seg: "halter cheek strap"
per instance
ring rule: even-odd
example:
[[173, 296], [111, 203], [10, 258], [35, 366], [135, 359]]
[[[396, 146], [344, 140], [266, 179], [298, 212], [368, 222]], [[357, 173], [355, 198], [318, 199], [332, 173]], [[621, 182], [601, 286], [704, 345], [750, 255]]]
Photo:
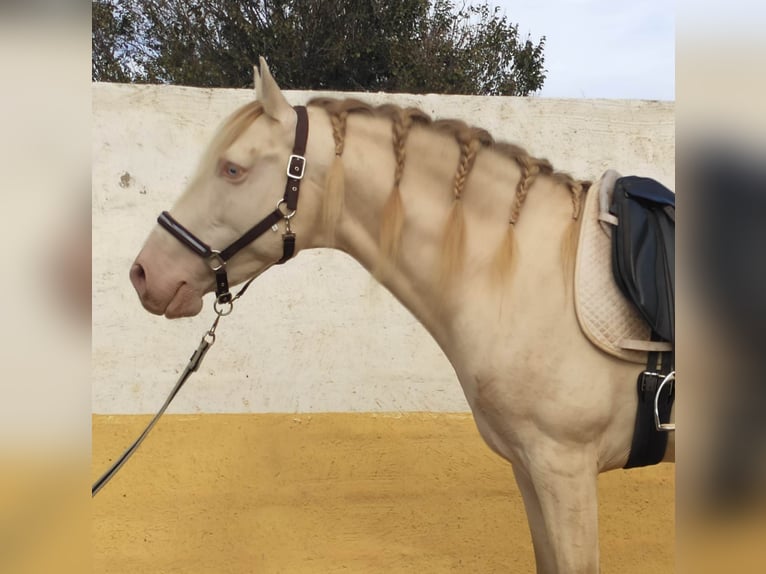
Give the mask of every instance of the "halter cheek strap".
[[301, 181], [304, 175], [306, 162], [305, 153], [308, 135], [308, 114], [305, 106], [294, 106], [297, 118], [294, 146], [286, 168], [287, 180], [284, 195], [279, 201], [275, 209], [227, 247], [220, 251], [213, 249], [171, 216], [166, 210], [158, 218], [158, 224], [193, 252], [204, 259], [216, 275], [216, 295], [218, 304], [231, 303], [233, 298], [229, 289], [226, 264], [234, 255], [272, 228], [275, 232], [280, 221], [285, 220], [285, 231], [283, 235], [283, 255], [276, 263], [281, 264], [292, 258], [295, 252], [296, 239], [289, 222], [296, 213]]

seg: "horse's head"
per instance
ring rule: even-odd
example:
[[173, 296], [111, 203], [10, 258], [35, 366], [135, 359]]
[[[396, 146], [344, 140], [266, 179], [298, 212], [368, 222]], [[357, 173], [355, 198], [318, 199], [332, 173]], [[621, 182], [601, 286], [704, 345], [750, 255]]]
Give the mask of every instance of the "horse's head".
[[[305, 241], [305, 233], [311, 225], [312, 199], [302, 192], [301, 215], [289, 220], [285, 217], [296, 211], [286, 194], [289, 187], [286, 169], [302, 175], [302, 160], [293, 158], [298, 118], [296, 111], [287, 103], [262, 57], [255, 78], [257, 100], [242, 107], [225, 121], [204, 155], [196, 174], [169, 214], [163, 214], [131, 267], [130, 278], [144, 307], [151, 312], [171, 318], [196, 315], [202, 309], [202, 295], [217, 288], [214, 269], [223, 263], [229, 280], [236, 283], [257, 275], [282, 258], [287, 249], [287, 231], [293, 230], [299, 241]], [[234, 249], [227, 249], [258, 222], [263, 222], [262, 230], [254, 240]], [[283, 228], [277, 233], [270, 231], [274, 222]]]

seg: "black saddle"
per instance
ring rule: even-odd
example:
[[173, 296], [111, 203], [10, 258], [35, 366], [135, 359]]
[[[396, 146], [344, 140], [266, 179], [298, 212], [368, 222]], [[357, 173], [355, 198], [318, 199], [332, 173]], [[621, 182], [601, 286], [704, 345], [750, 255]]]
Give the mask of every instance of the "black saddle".
[[616, 282], [627, 298], [633, 301], [660, 340], [674, 343], [674, 258], [675, 194], [654, 179], [631, 176], [617, 179], [609, 212], [618, 218], [618, 225], [613, 231], [613, 271]]

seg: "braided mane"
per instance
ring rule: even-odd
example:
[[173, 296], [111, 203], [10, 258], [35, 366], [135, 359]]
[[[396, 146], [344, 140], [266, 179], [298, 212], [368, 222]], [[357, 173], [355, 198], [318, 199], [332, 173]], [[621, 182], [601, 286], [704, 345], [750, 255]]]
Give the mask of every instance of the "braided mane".
[[407, 138], [413, 125], [420, 125], [453, 137], [461, 153], [456, 168], [452, 192], [453, 200], [444, 233], [441, 268], [441, 282], [443, 286], [462, 268], [465, 246], [465, 223], [461, 199], [467, 179], [473, 167], [478, 152], [483, 149], [491, 149], [515, 163], [521, 173], [508, 214], [508, 231], [495, 256], [493, 267], [499, 280], [505, 278], [512, 266], [515, 242], [513, 230], [530, 189], [540, 175], [551, 177], [569, 191], [572, 203], [572, 224], [562, 246], [562, 257], [567, 268], [572, 265], [576, 240], [575, 231], [583, 194], [590, 187], [590, 182], [576, 179], [566, 172], [556, 171], [548, 160], [532, 156], [523, 148], [515, 144], [495, 141], [489, 132], [455, 119], [434, 120], [422, 110], [412, 107], [403, 108], [390, 104], [373, 106], [356, 99], [341, 100], [323, 97], [310, 100], [307, 104], [325, 109], [331, 121], [335, 146], [335, 158], [329, 172], [324, 207], [324, 220], [329, 230], [334, 227], [343, 205], [343, 170], [341, 160], [345, 138], [346, 122], [349, 114], [356, 113], [390, 119], [392, 128], [392, 146], [396, 164], [393, 185], [382, 213], [379, 241], [384, 259], [396, 264], [404, 218], [404, 207], [399, 188], [405, 166]]

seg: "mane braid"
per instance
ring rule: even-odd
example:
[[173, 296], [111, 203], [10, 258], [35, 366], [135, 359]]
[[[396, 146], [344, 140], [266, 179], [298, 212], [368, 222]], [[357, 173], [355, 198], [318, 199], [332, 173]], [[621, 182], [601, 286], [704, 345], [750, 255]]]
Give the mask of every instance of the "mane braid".
[[345, 192], [345, 174], [342, 161], [342, 157], [345, 146], [346, 126], [349, 113], [372, 113], [372, 107], [368, 104], [359, 100], [351, 98], [343, 100], [325, 97], [310, 99], [307, 105], [323, 108], [327, 113], [331, 123], [333, 136], [335, 156], [328, 171], [325, 187], [325, 196], [323, 202], [323, 220], [328, 245], [334, 245], [337, 224], [343, 209]]
[[[460, 156], [456, 170], [453, 191], [453, 203], [445, 226], [440, 279], [443, 287], [462, 267], [466, 232], [461, 200], [466, 181], [479, 151], [484, 148], [490, 148], [515, 163], [521, 172], [510, 205], [508, 230], [494, 257], [492, 265], [494, 277], [505, 282], [513, 268], [515, 248], [514, 225], [518, 220], [527, 195], [539, 176], [552, 177], [569, 191], [571, 197], [573, 225], [577, 223], [582, 203], [582, 196], [591, 182], [577, 180], [567, 173], [556, 171], [547, 159], [534, 157], [515, 143], [495, 142], [487, 130], [469, 126], [464, 121], [456, 119], [433, 119], [421, 109], [411, 107], [403, 108], [389, 103], [375, 107], [354, 98], [341, 100], [324, 97], [309, 100], [308, 105], [320, 107], [327, 112], [332, 125], [336, 156], [328, 175], [328, 187], [325, 202], [325, 223], [333, 228], [342, 209], [343, 187], [343, 171], [341, 159], [345, 142], [346, 121], [349, 114], [361, 113], [390, 119], [392, 123], [392, 149], [396, 161], [393, 186], [383, 209], [379, 241], [384, 260], [396, 263], [404, 220], [404, 209], [400, 189], [405, 167], [407, 138], [413, 125], [417, 124], [454, 137], [460, 150]], [[562, 254], [568, 253], [577, 246], [569, 229], [562, 245]]]
[[406, 157], [406, 141], [413, 123], [413, 117], [420, 112], [413, 108], [402, 110], [398, 108], [387, 108], [379, 110], [384, 114], [392, 116], [392, 146], [396, 162], [393, 186], [382, 212], [380, 234], [379, 240], [383, 256], [386, 261], [395, 263], [398, 257], [398, 251], [404, 219], [404, 208], [400, 190], [400, 185], [403, 174]]
[[444, 293], [451, 279], [462, 270], [464, 260], [466, 237], [466, 231], [465, 220], [461, 198], [465, 187], [467, 178], [475, 162], [476, 156], [482, 145], [481, 139], [476, 138], [477, 131], [462, 123], [442, 123], [441, 129], [445, 130], [460, 129], [455, 135], [459, 145], [460, 153], [453, 189], [453, 203], [445, 226], [441, 262], [440, 284]]

